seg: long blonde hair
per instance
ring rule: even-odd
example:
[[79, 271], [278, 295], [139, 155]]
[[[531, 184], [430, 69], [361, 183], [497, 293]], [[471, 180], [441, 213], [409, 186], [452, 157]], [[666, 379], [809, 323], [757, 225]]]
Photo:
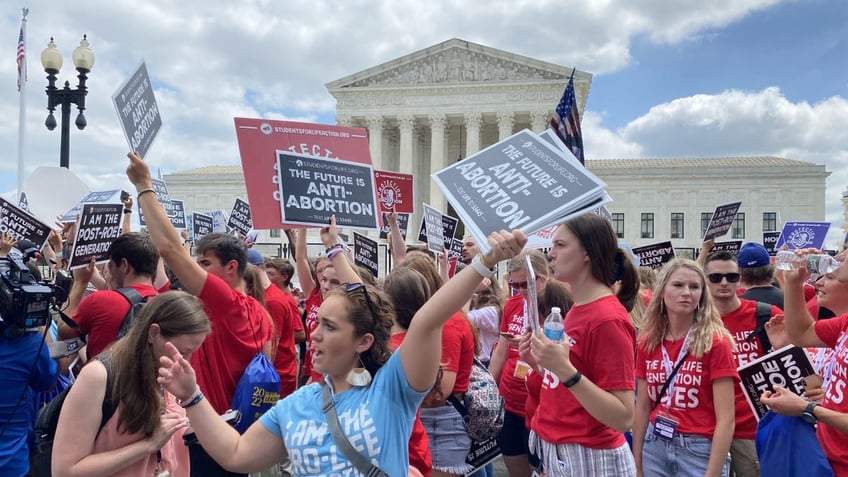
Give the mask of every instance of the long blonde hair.
[[713, 347], [713, 336], [718, 335], [723, 337], [731, 344], [732, 350], [736, 348], [735, 341], [721, 320], [720, 314], [714, 305], [713, 300], [706, 282], [706, 276], [700, 265], [690, 259], [676, 258], [666, 264], [660, 273], [653, 296], [644, 314], [644, 320], [640, 332], [639, 346], [651, 353], [662, 341], [668, 327], [668, 317], [664, 301], [664, 291], [673, 273], [681, 269], [688, 269], [697, 273], [699, 277], [702, 289], [700, 300], [693, 316], [689, 353], [698, 359]]

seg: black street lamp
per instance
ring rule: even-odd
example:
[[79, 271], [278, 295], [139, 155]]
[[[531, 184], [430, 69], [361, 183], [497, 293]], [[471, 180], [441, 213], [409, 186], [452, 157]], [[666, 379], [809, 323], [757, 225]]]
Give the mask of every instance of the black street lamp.
[[78, 74], [79, 83], [75, 89], [71, 89], [68, 81], [64, 83], [64, 88], [58, 89], [55, 84], [57, 80], [56, 76], [62, 67], [63, 61], [61, 53], [57, 50], [52, 38], [41, 54], [42, 66], [47, 74], [48, 84], [46, 91], [48, 98], [48, 116], [45, 122], [47, 129], [52, 131], [57, 125], [53, 112], [57, 106], [61, 104], [61, 132], [60, 163], [61, 167], [69, 168], [69, 125], [71, 104], [76, 104], [79, 111], [75, 121], [76, 127], [81, 130], [86, 127], [87, 122], [83, 113], [85, 106], [85, 98], [87, 94], [86, 79], [95, 62], [95, 56], [89, 45], [85, 34], [79, 45], [71, 55]]

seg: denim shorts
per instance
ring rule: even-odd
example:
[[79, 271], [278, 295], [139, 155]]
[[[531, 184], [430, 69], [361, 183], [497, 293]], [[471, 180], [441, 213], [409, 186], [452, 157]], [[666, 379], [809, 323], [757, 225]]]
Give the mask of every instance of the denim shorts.
[[[658, 437], [654, 434], [654, 425], [649, 423], [645, 438], [642, 454], [642, 472], [644, 476], [669, 477], [701, 477], [705, 474], [711, 454], [712, 441], [704, 436], [689, 434], [676, 433], [670, 442]], [[729, 457], [727, 457], [720, 476], [727, 477], [729, 472]]]
[[474, 469], [465, 462], [471, 447], [471, 440], [465, 429], [462, 417], [456, 409], [448, 403], [443, 406], [429, 408], [421, 407], [420, 412], [420, 420], [428, 436], [431, 453], [433, 469], [453, 474], [465, 474]]

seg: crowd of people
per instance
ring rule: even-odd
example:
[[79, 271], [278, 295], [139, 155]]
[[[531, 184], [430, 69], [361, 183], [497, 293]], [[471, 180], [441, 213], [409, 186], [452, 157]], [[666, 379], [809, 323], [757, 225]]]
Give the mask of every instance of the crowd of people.
[[[474, 361], [488, 368], [504, 401], [503, 427], [494, 438], [509, 476], [760, 476], [760, 459], [756, 442], [758, 420], [739, 386], [739, 368], [789, 344], [805, 348], [821, 380], [799, 395], [776, 384], [759, 398], [776, 413], [802, 417], [812, 424], [835, 476], [848, 476], [848, 406], [844, 401], [848, 364], [848, 266], [815, 278], [803, 267], [777, 275], [768, 253], [761, 244], [746, 243], [737, 254], [713, 252], [707, 240], [697, 261], [675, 258], [656, 271], [640, 267], [629, 249], [620, 247], [611, 225], [601, 215], [585, 214], [558, 225], [548, 252], [524, 248], [527, 239], [521, 231], [500, 231], [489, 236], [485, 255], [472, 237], [466, 237], [455, 273], [445, 258], [403, 243], [395, 213], [387, 214], [393, 268], [380, 280], [353, 264], [333, 218], [320, 234], [325, 253], [310, 258], [305, 229], [288, 231], [294, 261], [264, 256], [237, 234], [209, 233], [192, 244], [174, 227], [153, 191], [149, 168], [138, 154], [130, 153], [127, 173], [146, 218], [146, 233], [125, 230], [111, 245], [106, 265], [77, 268], [59, 319], [44, 334], [47, 340], [85, 339], [80, 368], [68, 365], [73, 356], [51, 359], [41, 334], [2, 332], [0, 358], [6, 385], [0, 391], [0, 468], [4, 476], [31, 476], [26, 452], [37, 405], [61, 375], [74, 375], [59, 417], [52, 460], [53, 476], [234, 476], [274, 469], [284, 475], [493, 476], [491, 465], [475, 469], [467, 458], [474, 444], [458, 406], [470, 388]], [[280, 376], [279, 399], [241, 433], [222, 417], [230, 414], [235, 391], [250, 361], [263, 354]], [[62, 269], [72, 225], [54, 233], [43, 253]], [[553, 340], [538, 331], [554, 307], [564, 314], [564, 340]], [[0, 257], [9, 254], [15, 240], [0, 236]], [[136, 314], [132, 295], [144, 302]], [[494, 274], [501, 261], [505, 275]], [[124, 217], [133, 212], [130, 198]], [[818, 251], [799, 250], [799, 257]]]

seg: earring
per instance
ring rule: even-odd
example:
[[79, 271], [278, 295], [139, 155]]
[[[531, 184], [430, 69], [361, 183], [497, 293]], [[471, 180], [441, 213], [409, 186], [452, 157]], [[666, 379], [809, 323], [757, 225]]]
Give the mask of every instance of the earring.
[[346, 379], [349, 384], [353, 386], [361, 387], [369, 385], [372, 381], [372, 377], [370, 373], [364, 366], [360, 357], [358, 357], [360, 367], [356, 367], [352, 368], [348, 374]]

